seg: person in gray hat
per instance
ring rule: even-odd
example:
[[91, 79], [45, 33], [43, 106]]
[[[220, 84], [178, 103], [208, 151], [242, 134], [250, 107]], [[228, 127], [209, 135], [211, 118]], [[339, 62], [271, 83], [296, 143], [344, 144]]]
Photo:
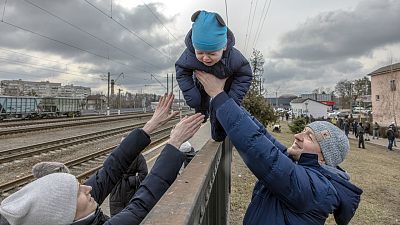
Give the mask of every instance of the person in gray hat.
[[64, 164], [60, 162], [49, 162], [45, 161], [47, 162], [40, 162], [36, 164], [32, 167], [32, 172], [33, 176], [37, 179], [52, 173], [70, 173], [70, 172], [67, 166]]
[[350, 148], [348, 139], [342, 130], [330, 123], [323, 121], [316, 121], [307, 125], [303, 132], [295, 135], [293, 144], [288, 148], [281, 144], [267, 131], [263, 125], [225, 93], [223, 89], [225, 81], [209, 74], [204, 72], [199, 72], [197, 76], [208, 95], [212, 97], [211, 109], [215, 110], [216, 116], [230, 139], [247, 166], [258, 179], [253, 191], [252, 199], [244, 218], [243, 224], [248, 225], [270, 224], [279, 225], [324, 225], [329, 215], [333, 214], [335, 220], [338, 225], [346, 225], [353, 217], [360, 201], [361, 190], [350, 182], [348, 174], [338, 166], [345, 158]]
[[205, 117], [199, 113], [182, 119], [171, 132], [169, 140], [157, 159], [148, 176], [144, 179], [136, 193], [131, 199], [127, 207], [111, 218], [103, 214], [99, 206], [111, 192], [117, 182], [122, 178], [123, 174], [137, 157], [151, 142], [149, 135], [172, 118], [176, 116], [178, 112], [170, 112], [174, 96], [170, 94], [162, 97], [152, 117], [142, 129], [134, 129], [108, 157], [103, 163], [103, 167], [90, 177], [81, 185], [73, 175], [66, 173], [53, 173], [42, 177], [28, 184], [2, 201], [0, 205], [1, 224], [20, 225], [107, 225], [115, 224], [122, 225], [138, 225], [144, 218], [174, 181], [185, 158], [184, 153], [179, 150], [180, 146], [195, 134]]

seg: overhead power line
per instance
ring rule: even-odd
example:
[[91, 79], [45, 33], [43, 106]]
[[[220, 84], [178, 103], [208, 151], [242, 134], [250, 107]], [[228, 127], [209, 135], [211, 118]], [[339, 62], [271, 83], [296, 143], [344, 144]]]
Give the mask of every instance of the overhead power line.
[[83, 29], [60, 17], [51, 12], [28, 0], [23, 0], [26, 2], [39, 9], [56, 18], [63, 22], [80, 31], [103, 43], [135, 59], [137, 59], [144, 63], [153, 67], [158, 67], [156, 68], [162, 69], [155, 65], [148, 62], [134, 55], [133, 55], [126, 51], [98, 37]]
[[177, 42], [178, 40], [164, 24], [162, 21], [147, 4], [143, 1], [142, 1], [143, 3], [147, 8], [160, 23], [167, 31]]
[[225, 0], [225, 8], [226, 16], [227, 24], [229, 27], [229, 23], [228, 12], [227, 0]]
[[124, 25], [118, 21], [108, 15], [100, 9], [93, 4], [87, 0], [83, 0], [86, 2], [91, 6], [113, 21], [126, 30], [133, 35], [139, 39], [147, 45], [153, 49], [157, 51], [161, 54], [166, 57], [170, 60], [171, 60], [170, 56], [167, 55], [161, 51], [157, 48], [152, 45], [145, 40], [139, 35], [135, 32]]
[[[257, 30], [253, 44], [253, 47], [255, 47], [258, 41], [260, 35], [263, 29], [265, 21], [267, 17], [270, 7], [272, 0], [269, 0], [269, 3], [267, 9], [264, 14], [262, 19], [259, 24], [259, 29]], [[264, 4], [264, 8], [265, 6], [266, 4]], [[265, 3], [268, 1], [266, 0], [266, 2]]]
[[43, 70], [60, 73], [66, 74], [83, 77], [88, 75], [86, 74], [79, 74], [68, 72], [47, 67], [40, 65], [24, 62], [16, 60], [12, 60], [5, 58], [0, 57], [0, 60], [4, 62], [12, 63], [13, 64], [22, 65], [38, 69]]
[[251, 14], [252, 10], [253, 0], [251, 2], [249, 14], [247, 24], [245, 38], [244, 54], [245, 53], [246, 53], [248, 41], [248, 37], [249, 27]]

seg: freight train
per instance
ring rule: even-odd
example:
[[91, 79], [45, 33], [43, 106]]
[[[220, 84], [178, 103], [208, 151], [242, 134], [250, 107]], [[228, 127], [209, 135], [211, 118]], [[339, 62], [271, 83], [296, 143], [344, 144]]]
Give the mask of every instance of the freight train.
[[84, 106], [85, 100], [78, 98], [54, 97], [42, 97], [20, 96], [0, 96], [0, 120], [11, 118], [21, 118], [25, 119], [42, 118], [48, 118], [66, 116], [71, 117], [76, 116], [80, 116], [82, 110]]

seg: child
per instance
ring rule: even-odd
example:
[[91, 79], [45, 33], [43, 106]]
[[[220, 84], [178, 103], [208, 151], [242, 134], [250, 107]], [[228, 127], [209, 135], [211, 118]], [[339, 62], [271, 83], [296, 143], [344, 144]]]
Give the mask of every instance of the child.
[[[207, 120], [209, 112], [209, 104], [210, 98], [204, 90], [202, 86], [197, 80], [194, 75], [197, 70], [209, 73], [219, 78], [228, 78], [225, 84], [224, 90], [233, 98], [238, 105], [240, 105], [251, 84], [252, 76], [251, 68], [246, 58], [234, 47], [235, 41], [234, 35], [226, 25], [220, 15], [216, 13], [204, 11], [197, 11], [192, 16], [192, 28], [188, 33], [185, 39], [186, 49], [175, 64], [176, 70], [176, 77], [180, 88], [188, 105], [206, 116], [205, 121]], [[227, 136], [214, 114], [210, 114], [212, 137], [215, 141], [223, 141]]]

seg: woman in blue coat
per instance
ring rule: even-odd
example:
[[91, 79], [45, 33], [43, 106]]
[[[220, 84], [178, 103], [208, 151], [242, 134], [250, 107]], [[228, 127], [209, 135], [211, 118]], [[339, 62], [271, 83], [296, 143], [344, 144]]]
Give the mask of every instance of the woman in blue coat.
[[39, 178], [3, 200], [0, 206], [0, 213], [4, 218], [0, 219], [1, 224], [6, 224], [6, 219], [10, 225], [99, 225], [105, 224], [110, 225], [138, 225], [144, 218], [174, 181], [185, 159], [184, 154], [178, 150], [181, 144], [188, 140], [199, 129], [204, 118], [200, 113], [181, 120], [171, 132], [170, 138], [147, 177], [143, 181], [126, 208], [111, 218], [104, 215], [99, 207], [128, 169], [132, 162], [150, 143], [150, 134], [178, 114], [169, 112], [173, 101], [173, 94], [161, 98], [153, 116], [142, 129], [134, 129], [111, 154], [105, 161], [102, 168], [88, 179], [84, 184], [80, 184], [73, 175], [65, 173], [55, 173]]
[[[249, 63], [245, 57], [234, 47], [235, 43], [235, 38], [232, 32], [225, 24], [222, 18], [216, 13], [204, 11], [198, 11], [192, 15], [192, 28], [186, 36], [185, 43], [187, 47], [175, 64], [176, 70], [176, 79], [187, 103], [190, 107], [195, 108], [196, 112], [200, 112], [206, 116], [205, 121], [209, 113], [209, 104], [210, 98], [205, 91], [194, 75], [198, 71], [204, 71], [212, 74], [219, 78], [228, 78], [224, 88], [227, 93], [231, 97], [240, 105], [250, 86], [252, 78], [252, 72]], [[211, 109], [211, 124], [212, 138], [217, 141], [221, 141], [225, 139], [226, 135]]]
[[203, 85], [205, 90], [213, 99], [211, 103], [218, 119], [245, 163], [258, 180], [254, 188], [252, 198], [244, 219], [244, 224], [254, 225], [263, 224], [286, 225], [323, 225], [330, 214], [334, 215], [335, 220], [338, 225], [347, 225], [354, 215], [360, 201], [361, 189], [350, 183], [348, 174], [338, 166], [345, 158], [349, 149], [349, 141], [343, 132], [337, 127], [325, 121], [316, 121], [308, 125], [303, 132], [294, 136], [295, 139], [292, 146], [287, 148], [281, 144], [253, 117], [245, 110], [237, 105], [223, 90], [225, 80], [217, 78], [210, 74], [200, 72], [197, 77]]

